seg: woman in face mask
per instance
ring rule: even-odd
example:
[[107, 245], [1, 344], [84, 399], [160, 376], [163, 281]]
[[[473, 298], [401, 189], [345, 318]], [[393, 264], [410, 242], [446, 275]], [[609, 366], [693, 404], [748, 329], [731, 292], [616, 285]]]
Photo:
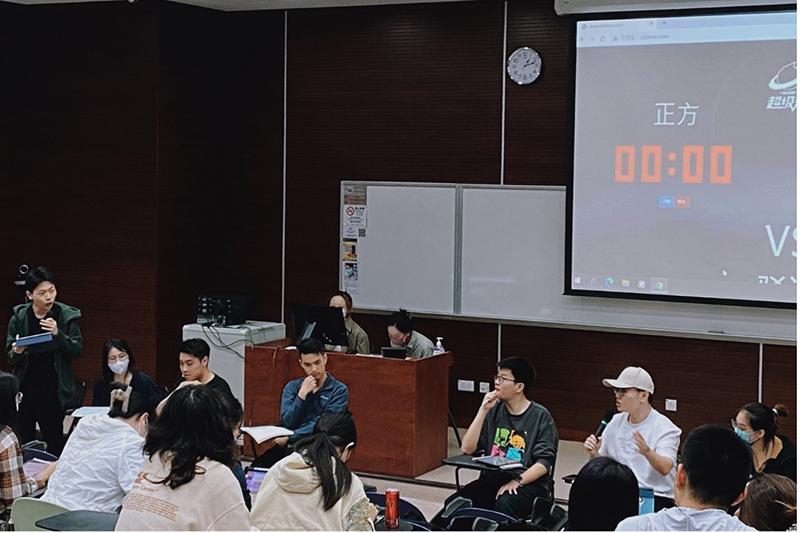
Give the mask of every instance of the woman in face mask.
[[113, 383], [110, 392], [110, 408], [107, 414], [90, 415], [81, 419], [67, 441], [55, 471], [49, 481], [47, 490], [41, 499], [72, 510], [80, 509], [105, 512], [114, 512], [121, 506], [144, 462], [143, 447], [150, 420], [154, 417], [155, 404], [152, 397], [126, 384]]
[[776, 404], [773, 409], [763, 403], [755, 402], [743, 406], [732, 423], [733, 429], [739, 437], [751, 446], [754, 467], [754, 471], [782, 475], [796, 481], [796, 447], [787, 437], [778, 434], [778, 417], [788, 417], [788, 412], [784, 404]]
[[102, 379], [94, 385], [92, 402], [94, 406], [106, 406], [110, 404], [110, 388], [112, 383], [128, 384], [139, 393], [152, 397], [153, 401], [157, 404], [166, 397], [166, 389], [157, 385], [149, 375], [135, 368], [135, 360], [133, 352], [127, 342], [122, 339], [110, 338], [104, 342], [102, 350]]

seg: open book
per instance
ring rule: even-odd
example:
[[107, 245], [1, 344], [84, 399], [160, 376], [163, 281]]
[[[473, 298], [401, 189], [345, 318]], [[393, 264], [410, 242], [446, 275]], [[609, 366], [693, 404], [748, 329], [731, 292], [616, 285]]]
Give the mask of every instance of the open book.
[[23, 463], [23, 467], [26, 477], [31, 478], [43, 471], [45, 468], [51, 464], [52, 462], [37, 458], [34, 458], [30, 460]]
[[248, 434], [259, 444], [260, 444], [267, 440], [279, 437], [294, 435], [294, 431], [278, 426], [266, 425], [267, 426], [244, 427], [246, 426], [241, 427], [241, 431]]

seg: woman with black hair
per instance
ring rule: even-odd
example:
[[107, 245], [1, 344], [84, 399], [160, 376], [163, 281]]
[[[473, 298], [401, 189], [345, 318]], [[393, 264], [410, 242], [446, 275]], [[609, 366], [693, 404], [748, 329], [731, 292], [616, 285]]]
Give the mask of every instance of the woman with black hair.
[[733, 428], [737, 435], [751, 447], [754, 471], [781, 475], [787, 477], [796, 482], [797, 477], [796, 464], [796, 447], [787, 436], [778, 434], [778, 417], [784, 418], [788, 417], [788, 411], [784, 404], [777, 404], [772, 408], [760, 402], [753, 402], [742, 407], [735, 418], [731, 421]]
[[205, 385], [187, 385], [173, 392], [165, 402], [157, 418], [148, 431], [144, 447], [147, 458], [125, 501], [115, 530], [250, 530], [250, 519], [239, 485], [231, 470], [237, 456], [229, 409], [222, 393]]
[[111, 386], [109, 412], [82, 418], [66, 443], [55, 472], [42, 499], [72, 510], [83, 509], [104, 512], [115, 512], [120, 506], [124, 498], [130, 491], [134, 481], [144, 462], [143, 445], [149, 422], [154, 416], [155, 402], [151, 396], [128, 385], [114, 382]]
[[143, 394], [152, 397], [155, 404], [161, 401], [166, 395], [165, 387], [159, 387], [149, 375], [136, 368], [134, 353], [125, 339], [109, 338], [103, 343], [101, 360], [102, 378], [94, 385], [92, 401], [93, 406], [107, 406], [110, 402], [111, 384], [118, 383], [130, 385], [139, 394]]
[[570, 489], [569, 498], [569, 521], [567, 529], [574, 531], [614, 531], [621, 520], [638, 514], [639, 504], [639, 488], [637, 478], [629, 467], [611, 458], [602, 456], [592, 459], [582, 467]]
[[373, 522], [377, 512], [366, 497], [362, 483], [348, 468], [345, 464], [352, 455], [357, 439], [356, 427], [349, 412], [323, 414], [316, 424], [312, 435], [296, 442], [295, 452], [275, 464], [265, 477], [251, 514], [253, 525], [260, 530], [316, 530], [329, 531], [374, 530]]
[[4, 372], [0, 372], [0, 519], [9, 520], [11, 505], [16, 498], [27, 496], [46, 485], [57, 463], [52, 464], [34, 477], [27, 477], [23, 468], [23, 457], [18, 438], [15, 432], [18, 408], [23, 396], [19, 391], [19, 381], [15, 376]]

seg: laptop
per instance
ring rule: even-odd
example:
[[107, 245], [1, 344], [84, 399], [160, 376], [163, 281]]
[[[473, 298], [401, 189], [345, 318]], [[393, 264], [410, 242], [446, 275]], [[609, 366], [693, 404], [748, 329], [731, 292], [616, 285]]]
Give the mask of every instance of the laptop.
[[482, 456], [480, 457], [475, 457], [471, 460], [475, 462], [481, 463], [485, 465], [503, 469], [509, 469], [518, 468], [523, 466], [519, 460], [511, 459], [499, 456]]
[[407, 355], [407, 348], [383, 347], [381, 349], [381, 353], [383, 357], [397, 359], [405, 359]]

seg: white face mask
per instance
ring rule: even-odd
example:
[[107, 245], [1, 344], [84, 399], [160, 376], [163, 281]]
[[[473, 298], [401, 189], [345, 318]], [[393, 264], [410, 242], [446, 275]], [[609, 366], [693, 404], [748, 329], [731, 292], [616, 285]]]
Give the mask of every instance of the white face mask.
[[114, 374], [119, 375], [124, 375], [127, 371], [129, 363], [129, 359], [125, 359], [125, 360], [112, 363], [108, 363], [108, 367]]

